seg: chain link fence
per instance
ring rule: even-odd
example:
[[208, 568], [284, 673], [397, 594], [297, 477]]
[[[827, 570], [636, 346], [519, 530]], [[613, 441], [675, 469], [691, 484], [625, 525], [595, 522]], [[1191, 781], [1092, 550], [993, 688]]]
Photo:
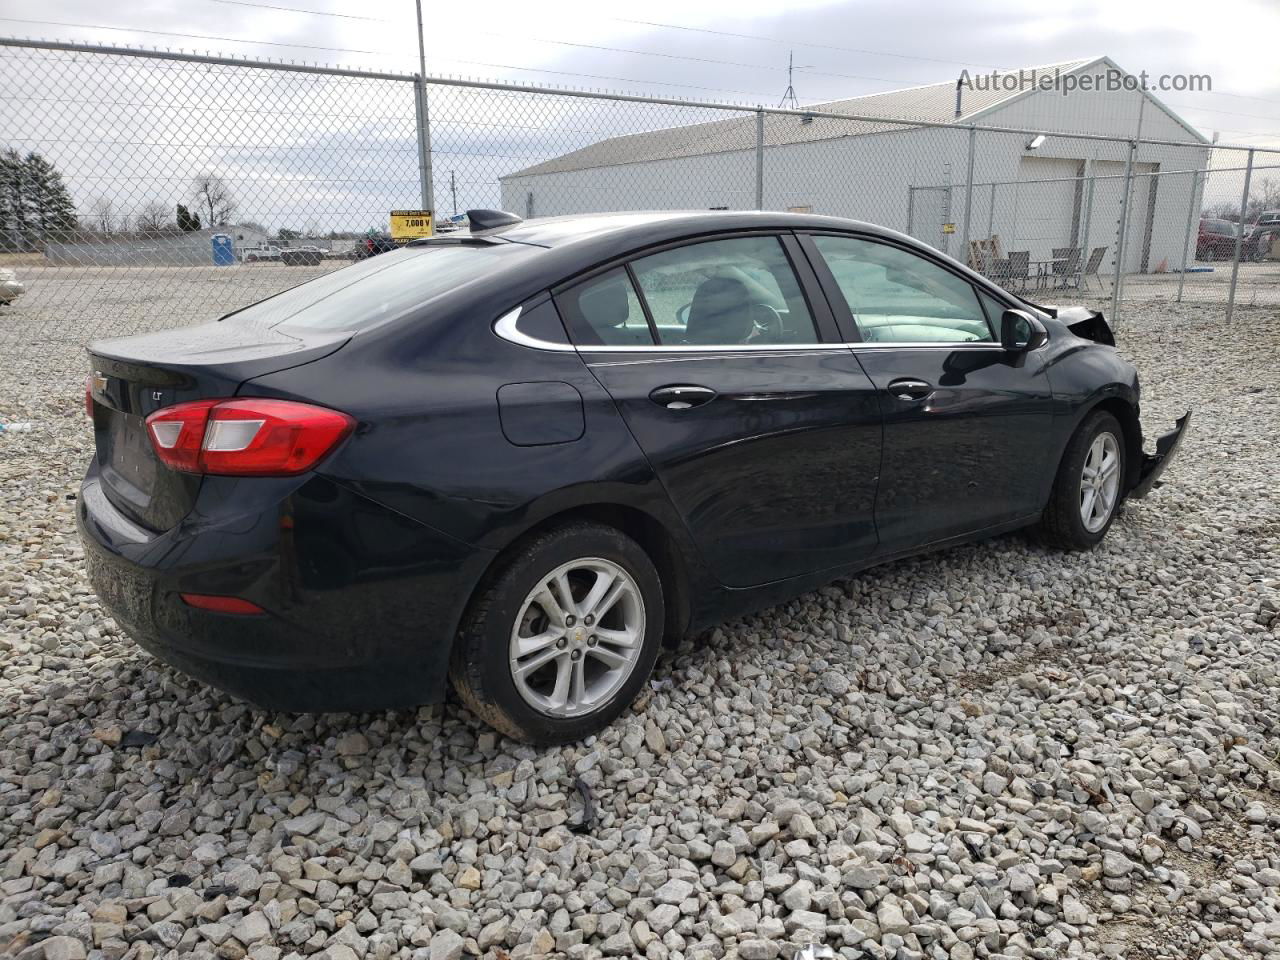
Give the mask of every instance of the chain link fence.
[[[1133, 136], [1090, 132], [1104, 117], [1064, 113], [1063, 130], [964, 124], [927, 107], [885, 116], [820, 109], [791, 111], [490, 83], [72, 44], [0, 39], [0, 284], [0, 378], [10, 395], [64, 391], [83, 373], [81, 346], [89, 340], [208, 320], [366, 255], [387, 229], [389, 211], [431, 205], [439, 222], [476, 207], [502, 207], [526, 217], [636, 209], [768, 209], [820, 213], [872, 221], [912, 235], [1037, 302], [1086, 301], [1120, 321], [1131, 302], [1179, 302], [1226, 321], [1237, 306], [1280, 304], [1280, 234], [1239, 228], [1280, 205], [1280, 153], [1210, 145], [1185, 128], [1174, 138], [1141, 137], [1141, 106]], [[869, 110], [876, 98], [851, 102]]]

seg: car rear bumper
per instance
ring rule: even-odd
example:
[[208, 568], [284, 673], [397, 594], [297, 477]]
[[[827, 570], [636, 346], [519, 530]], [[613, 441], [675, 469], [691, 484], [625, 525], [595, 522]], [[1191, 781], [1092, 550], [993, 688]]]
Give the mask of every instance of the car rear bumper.
[[[157, 535], [141, 529], [116, 511], [102, 490], [94, 468], [83, 482], [77, 515], [90, 581], [107, 611], [146, 650], [185, 673], [268, 709], [290, 711], [359, 711], [403, 708], [443, 700], [451, 643], [471, 589], [487, 565], [490, 555], [380, 506], [330, 481], [310, 477], [259, 514], [210, 515], [196, 510], [174, 529]], [[266, 612], [252, 615], [218, 613], [188, 606], [181, 592], [241, 597], [259, 605]], [[235, 503], [226, 490], [214, 490], [214, 503]], [[228, 478], [208, 478], [207, 483], [228, 483]]]
[[1179, 450], [1186, 429], [1192, 419], [1192, 412], [1188, 411], [1177, 420], [1175, 429], [1161, 436], [1157, 441], [1155, 454], [1144, 454], [1137, 483], [1128, 495], [1136, 499], [1144, 498], [1157, 483], [1162, 474]]

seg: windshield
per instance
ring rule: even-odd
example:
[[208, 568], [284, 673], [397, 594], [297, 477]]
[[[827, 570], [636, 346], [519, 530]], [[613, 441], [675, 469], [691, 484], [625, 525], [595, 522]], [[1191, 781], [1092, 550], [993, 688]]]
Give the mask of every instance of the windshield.
[[538, 248], [522, 244], [491, 244], [470, 243], [406, 248], [380, 255], [296, 286], [225, 317], [271, 327], [282, 325], [312, 329], [358, 330], [398, 317], [440, 295], [489, 276], [521, 258], [536, 254]]

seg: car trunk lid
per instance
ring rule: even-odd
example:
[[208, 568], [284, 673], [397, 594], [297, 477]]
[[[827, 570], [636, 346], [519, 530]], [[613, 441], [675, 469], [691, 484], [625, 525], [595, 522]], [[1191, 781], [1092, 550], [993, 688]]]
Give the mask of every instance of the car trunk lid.
[[201, 325], [90, 344], [90, 390], [97, 461], [105, 497], [130, 520], [155, 532], [172, 528], [190, 512], [203, 478], [173, 470], [159, 462], [147, 433], [145, 418], [160, 408], [193, 400], [234, 396], [246, 380], [307, 363], [337, 351], [351, 336], [346, 331], [283, 330], [231, 318]]

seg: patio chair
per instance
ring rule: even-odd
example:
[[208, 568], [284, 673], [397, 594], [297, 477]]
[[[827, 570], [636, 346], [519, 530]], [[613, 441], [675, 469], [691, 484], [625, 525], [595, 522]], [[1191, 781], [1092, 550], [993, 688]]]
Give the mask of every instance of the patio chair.
[[1030, 251], [1010, 251], [1008, 258], [1008, 275], [1007, 279], [1010, 286], [1016, 281], [1021, 289], [1025, 290], [1030, 277]]
[[1053, 286], [1058, 289], [1076, 285], [1078, 281], [1077, 274], [1079, 270], [1082, 253], [1081, 247], [1068, 247], [1066, 248], [1053, 248], [1052, 253], [1053, 258], [1052, 271]]
[[1087, 286], [1089, 277], [1093, 277], [1099, 284], [1100, 291], [1104, 287], [1099, 275], [1100, 267], [1108, 249], [1108, 246], [1094, 247], [1091, 252], [1082, 274], [1082, 282]]

